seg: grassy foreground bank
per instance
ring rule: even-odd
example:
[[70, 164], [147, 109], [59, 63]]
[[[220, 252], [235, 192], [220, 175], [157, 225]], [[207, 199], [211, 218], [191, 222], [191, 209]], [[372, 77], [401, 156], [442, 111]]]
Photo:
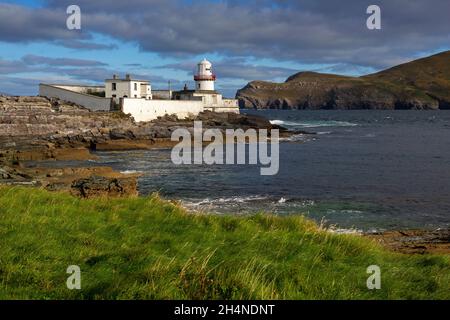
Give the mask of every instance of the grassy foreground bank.
[[[450, 256], [409, 256], [388, 252], [367, 239], [348, 235], [333, 235], [321, 230], [312, 222], [300, 217], [276, 217], [268, 215], [259, 215], [247, 217], [222, 217], [211, 215], [192, 215], [156, 196], [134, 199], [107, 199], [81, 200], [65, 194], [47, 192], [40, 189], [0, 187], [0, 299], [409, 299], [450, 299]], [[369, 265], [379, 265], [382, 272], [382, 290], [367, 290], [366, 281], [368, 277], [366, 270]], [[82, 290], [69, 291], [66, 286], [68, 265], [77, 265], [81, 267]]]

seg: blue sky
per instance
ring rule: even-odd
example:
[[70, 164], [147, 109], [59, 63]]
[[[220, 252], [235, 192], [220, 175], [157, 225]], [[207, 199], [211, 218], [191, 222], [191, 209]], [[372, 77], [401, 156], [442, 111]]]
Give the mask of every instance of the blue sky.
[[[63, 0], [17, 0], [0, 2], [0, 92], [34, 96], [39, 82], [55, 82], [95, 84], [115, 73], [128, 73], [151, 80], [154, 88], [166, 88], [171, 80], [172, 86], [182, 88], [185, 83], [192, 87], [192, 75], [196, 62], [205, 57], [212, 61], [218, 76], [217, 87], [228, 96], [234, 96], [235, 92], [251, 80], [283, 81], [291, 74], [304, 70], [352, 75], [368, 74], [410, 60], [449, 49], [450, 31], [450, 0], [417, 0], [413, 2], [404, 0], [377, 1], [382, 10], [382, 30], [367, 30], [366, 25], [366, 8], [375, 1], [355, 0], [334, 1], [314, 0], [250, 0], [246, 1], [170, 0], [130, 0], [126, 1], [92, 0], [67, 1]], [[66, 7], [75, 3], [81, 8], [82, 20], [81, 30], [67, 30], [66, 25]]]

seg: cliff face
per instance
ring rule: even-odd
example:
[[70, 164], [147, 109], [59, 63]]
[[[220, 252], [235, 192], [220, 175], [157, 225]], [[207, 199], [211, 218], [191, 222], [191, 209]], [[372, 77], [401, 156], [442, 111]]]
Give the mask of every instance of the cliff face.
[[450, 109], [450, 50], [434, 56], [418, 60], [371, 75], [360, 77], [351, 77], [311, 72], [300, 72], [290, 77], [283, 83], [275, 83], [260, 81], [252, 81], [245, 87], [237, 92], [237, 97], [241, 108], [274, 109]]

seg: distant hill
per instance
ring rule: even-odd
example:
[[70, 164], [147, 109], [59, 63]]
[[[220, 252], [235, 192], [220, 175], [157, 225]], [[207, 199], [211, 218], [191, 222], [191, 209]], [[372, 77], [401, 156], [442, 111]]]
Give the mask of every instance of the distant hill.
[[352, 77], [312, 72], [300, 72], [290, 77], [283, 83], [275, 83], [263, 81], [253, 81], [237, 92], [236, 96], [242, 108], [273, 109], [450, 109], [450, 50], [439, 54], [400, 65], [384, 71], [361, 77]]

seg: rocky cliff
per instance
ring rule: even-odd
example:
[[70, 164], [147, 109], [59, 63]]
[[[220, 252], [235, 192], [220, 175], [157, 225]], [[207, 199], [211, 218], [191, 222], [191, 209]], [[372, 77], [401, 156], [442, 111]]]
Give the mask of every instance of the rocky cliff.
[[311, 72], [300, 72], [290, 77], [283, 83], [274, 83], [262, 81], [253, 81], [237, 92], [236, 97], [239, 101], [241, 108], [274, 109], [450, 109], [450, 50], [433, 56], [408, 63], [374, 74], [361, 77], [351, 77]]

